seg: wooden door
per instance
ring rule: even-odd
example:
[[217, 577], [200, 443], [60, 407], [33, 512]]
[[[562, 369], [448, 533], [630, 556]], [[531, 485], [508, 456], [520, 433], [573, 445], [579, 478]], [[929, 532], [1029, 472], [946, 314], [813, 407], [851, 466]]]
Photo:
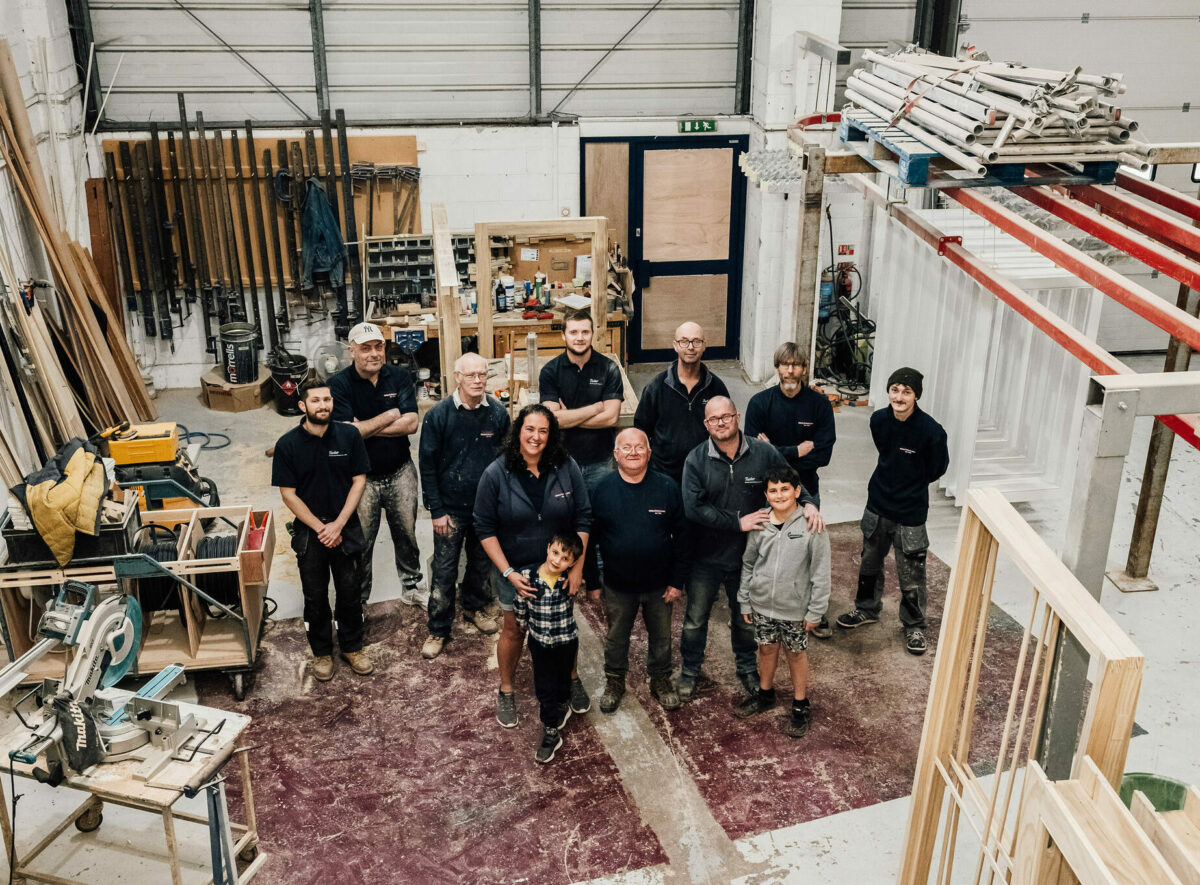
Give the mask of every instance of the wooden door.
[[678, 138], [584, 139], [581, 161], [583, 212], [609, 217], [610, 241], [620, 243], [636, 276], [635, 315], [629, 329], [630, 358], [635, 361], [673, 360], [672, 341], [675, 328], [684, 321], [696, 321], [705, 329], [706, 359], [738, 357], [745, 183], [736, 160], [749, 147], [746, 135]]

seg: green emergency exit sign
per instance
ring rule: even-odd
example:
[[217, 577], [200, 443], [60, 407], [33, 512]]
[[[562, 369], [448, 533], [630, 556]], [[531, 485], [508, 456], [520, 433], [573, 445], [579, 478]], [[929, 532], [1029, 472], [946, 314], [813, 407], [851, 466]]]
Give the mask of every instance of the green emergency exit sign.
[[678, 121], [679, 133], [691, 133], [714, 132], [717, 130], [716, 120], [709, 120], [690, 119]]

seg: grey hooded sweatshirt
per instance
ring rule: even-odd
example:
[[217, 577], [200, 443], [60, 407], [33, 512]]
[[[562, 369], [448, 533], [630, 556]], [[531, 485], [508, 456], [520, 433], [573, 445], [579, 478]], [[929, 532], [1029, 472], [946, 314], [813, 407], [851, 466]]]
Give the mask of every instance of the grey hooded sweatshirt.
[[747, 545], [744, 553], [738, 601], [743, 614], [753, 610], [762, 616], [785, 621], [818, 623], [827, 610], [830, 596], [831, 582], [829, 536], [827, 532], [811, 533], [808, 529], [802, 509], [798, 507], [790, 519], [779, 527], [768, 521], [761, 530], [749, 532]]

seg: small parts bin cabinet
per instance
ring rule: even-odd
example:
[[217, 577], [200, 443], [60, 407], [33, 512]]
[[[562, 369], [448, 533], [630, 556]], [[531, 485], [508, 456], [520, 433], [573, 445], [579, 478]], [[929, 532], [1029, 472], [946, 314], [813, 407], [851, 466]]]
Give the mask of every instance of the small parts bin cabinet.
[[[266, 593], [275, 542], [274, 518], [272, 511], [241, 505], [181, 510], [148, 511], [142, 514], [143, 523], [177, 527], [177, 559], [160, 563], [144, 553], [75, 559], [62, 568], [36, 567], [6, 563], [0, 564], [0, 624], [10, 660], [20, 657], [36, 642], [37, 625], [44, 609], [34, 588], [54, 591], [67, 579], [96, 584], [102, 593], [125, 591], [137, 596], [148, 582], [172, 581], [179, 598], [145, 615], [142, 646], [135, 670], [138, 675], [154, 674], [169, 664], [180, 663], [188, 670], [220, 670], [229, 674], [235, 698], [241, 700], [252, 686], [262, 632]], [[45, 657], [32, 666], [28, 681], [63, 676], [70, 660], [68, 649]], [[230, 541], [231, 555], [214, 558], [198, 555], [205, 536], [236, 531], [236, 544]], [[232, 595], [223, 604], [203, 588], [212, 588], [214, 578], [227, 581]]]

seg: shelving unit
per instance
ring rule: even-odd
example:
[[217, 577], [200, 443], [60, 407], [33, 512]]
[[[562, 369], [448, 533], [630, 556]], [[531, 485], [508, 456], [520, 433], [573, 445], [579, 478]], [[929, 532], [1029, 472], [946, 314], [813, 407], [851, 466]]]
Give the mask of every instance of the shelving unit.
[[[275, 542], [273, 513], [243, 505], [171, 511], [149, 511], [143, 514], [144, 523], [180, 525], [176, 561], [161, 563], [162, 568], [183, 580], [175, 586], [184, 604], [176, 608], [144, 612], [143, 644], [133, 673], [150, 674], [176, 662], [191, 670], [222, 670], [230, 674], [235, 696], [240, 700], [251, 684], [250, 674], [257, 660], [264, 604]], [[148, 564], [141, 555], [98, 557], [80, 561], [62, 568], [0, 564], [0, 621], [10, 661], [24, 655], [34, 643], [32, 634], [44, 610], [35, 593], [27, 597], [23, 588], [56, 587], [68, 579], [96, 584], [104, 595], [126, 583], [128, 592], [138, 596], [141, 578], [122, 578], [119, 573]], [[198, 594], [190, 587], [199, 575], [226, 573], [237, 575], [239, 610], [220, 618], [209, 616]], [[234, 555], [222, 558], [197, 558], [198, 544], [207, 534], [228, 522], [237, 526], [238, 539]], [[70, 652], [48, 655], [29, 669], [29, 680], [62, 676], [70, 662]], [[249, 529], [252, 515], [254, 524], [263, 526], [262, 536], [252, 543]]]
[[[401, 235], [363, 238], [362, 261], [364, 272], [365, 301], [369, 304], [373, 301], [380, 305], [419, 304], [432, 309], [434, 295], [437, 289], [433, 240], [432, 235]], [[471, 233], [450, 233], [450, 246], [460, 279], [468, 279], [473, 275], [475, 258], [475, 235]], [[510, 243], [503, 237], [492, 237], [491, 252], [494, 260], [505, 260]]]

